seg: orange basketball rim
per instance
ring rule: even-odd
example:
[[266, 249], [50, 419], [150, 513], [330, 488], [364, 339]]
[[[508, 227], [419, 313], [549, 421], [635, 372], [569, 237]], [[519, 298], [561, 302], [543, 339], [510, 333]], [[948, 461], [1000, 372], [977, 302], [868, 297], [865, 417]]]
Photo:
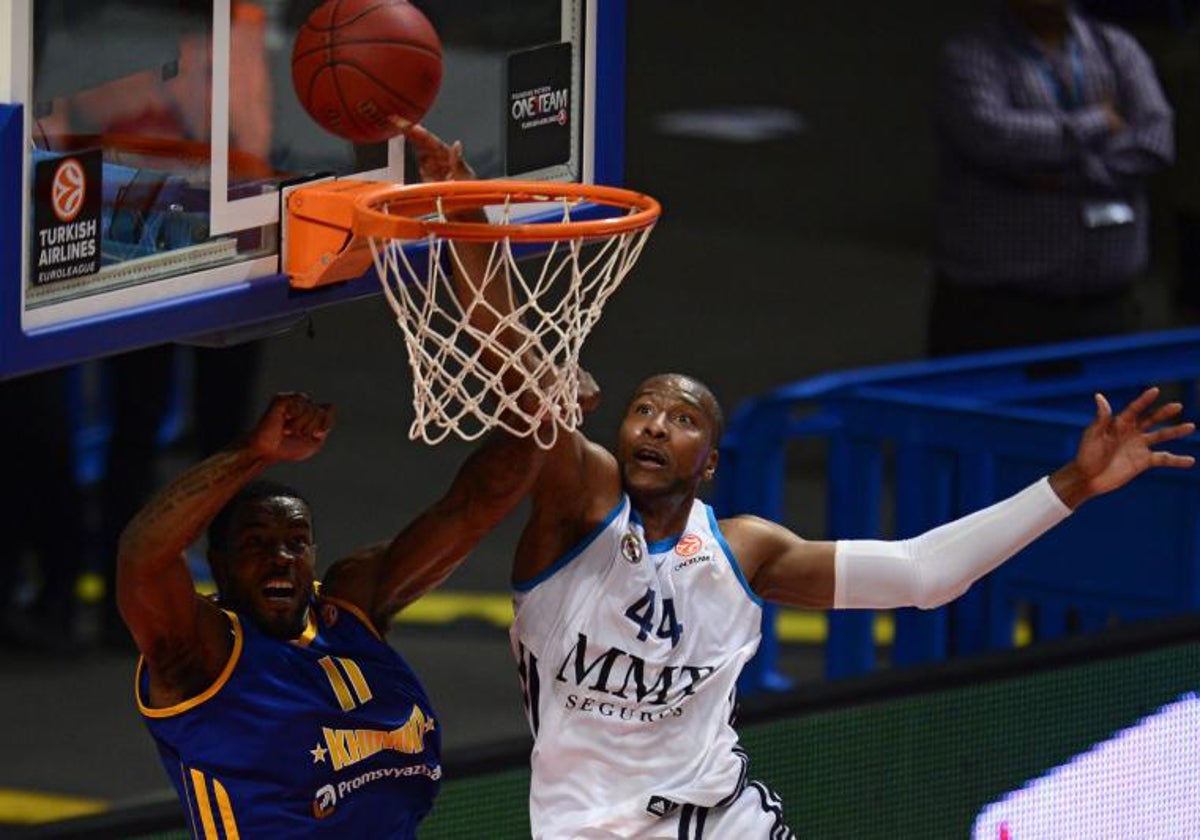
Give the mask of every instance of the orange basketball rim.
[[308, 287], [360, 275], [373, 265], [405, 339], [413, 388], [414, 419], [408, 435], [434, 445], [452, 434], [471, 441], [497, 426], [517, 436], [532, 436], [541, 447], [552, 447], [561, 431], [572, 431], [581, 423], [579, 351], [609, 298], [636, 263], [660, 213], [660, 204], [649, 196], [617, 187], [546, 182], [493, 180], [435, 182], [407, 187], [333, 181], [296, 190], [288, 197], [288, 270], [295, 286]]
[[[431, 239], [476, 242], [552, 243], [573, 240], [594, 240], [642, 230], [653, 226], [662, 213], [659, 201], [636, 191], [604, 185], [508, 180], [468, 180], [402, 185], [347, 179], [302, 186], [289, 194], [286, 205], [287, 240], [283, 266], [295, 288], [313, 288], [362, 276], [372, 262], [368, 239], [415, 242]], [[509, 208], [522, 205], [524, 216], [539, 216], [537, 204], [559, 213], [557, 220], [507, 222]], [[572, 210], [586, 205], [612, 209], [613, 215], [602, 218], [572, 219]], [[464, 221], [462, 213], [499, 207], [501, 220]]]

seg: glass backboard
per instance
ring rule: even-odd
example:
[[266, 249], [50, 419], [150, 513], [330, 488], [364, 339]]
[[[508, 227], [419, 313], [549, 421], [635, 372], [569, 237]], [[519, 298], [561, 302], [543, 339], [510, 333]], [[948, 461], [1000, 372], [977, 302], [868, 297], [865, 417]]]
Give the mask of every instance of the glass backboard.
[[[362, 147], [327, 133], [306, 114], [293, 91], [290, 68], [292, 39], [318, 2], [296, 0], [0, 0], [0, 65], [0, 296], [0, 378], [165, 341], [226, 344], [298, 321], [311, 309], [378, 292], [378, 281], [370, 276], [310, 292], [291, 289], [280, 271], [280, 197], [288, 186], [317, 178], [356, 177], [402, 182], [413, 177], [400, 139]], [[608, 0], [414, 0], [437, 30], [443, 46], [443, 82], [424, 124], [448, 140], [461, 138], [479, 178], [509, 177], [618, 184], [622, 173], [624, 2]], [[549, 91], [557, 109], [552, 120], [539, 113], [534, 99]]]

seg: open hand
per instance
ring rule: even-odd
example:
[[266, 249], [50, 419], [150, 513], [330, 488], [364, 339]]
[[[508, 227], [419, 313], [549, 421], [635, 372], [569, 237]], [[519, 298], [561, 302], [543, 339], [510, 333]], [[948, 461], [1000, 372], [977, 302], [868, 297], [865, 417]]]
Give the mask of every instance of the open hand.
[[297, 393], [280, 393], [273, 398], [266, 411], [250, 434], [247, 446], [271, 461], [301, 461], [312, 457], [322, 448], [334, 421], [334, 407], [330, 404], [318, 404], [306, 395]]
[[1062, 477], [1055, 489], [1066, 504], [1073, 508], [1087, 499], [1119, 488], [1151, 467], [1189, 468], [1196, 460], [1191, 456], [1180, 455], [1154, 448], [1160, 444], [1188, 436], [1195, 431], [1195, 423], [1187, 422], [1166, 426], [1160, 425], [1179, 416], [1183, 406], [1176, 401], [1155, 408], [1151, 408], [1161, 392], [1158, 387], [1148, 389], [1115, 416], [1106, 398], [1101, 393], [1094, 396], [1097, 408], [1095, 419], [1084, 432], [1074, 461], [1051, 479]]
[[436, 135], [421, 125], [415, 124], [406, 129], [405, 134], [406, 141], [415, 153], [418, 170], [424, 182], [452, 180], [473, 180], [476, 175], [463, 156], [463, 148], [460, 140], [448, 145]]

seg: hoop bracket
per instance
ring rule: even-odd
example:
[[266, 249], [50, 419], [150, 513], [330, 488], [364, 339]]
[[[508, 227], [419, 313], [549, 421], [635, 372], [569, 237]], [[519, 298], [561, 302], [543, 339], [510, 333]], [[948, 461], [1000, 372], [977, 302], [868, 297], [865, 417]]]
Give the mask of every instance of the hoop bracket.
[[291, 192], [286, 199], [286, 240], [283, 258], [283, 272], [288, 274], [292, 288], [310, 289], [352, 279], [362, 275], [372, 265], [372, 256], [367, 240], [354, 234], [353, 227], [355, 200], [382, 187], [378, 182], [346, 179], [322, 182], [299, 187]]

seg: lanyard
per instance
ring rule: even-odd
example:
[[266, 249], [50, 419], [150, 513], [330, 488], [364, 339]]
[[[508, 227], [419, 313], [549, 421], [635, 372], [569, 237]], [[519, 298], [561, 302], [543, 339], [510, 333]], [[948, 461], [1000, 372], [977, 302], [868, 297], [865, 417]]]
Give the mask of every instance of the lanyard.
[[1052, 66], [1050, 60], [1042, 53], [1031, 54], [1041, 75], [1062, 109], [1069, 112], [1083, 105], [1083, 91], [1084, 79], [1081, 54], [1077, 40], [1071, 37], [1066, 45], [1072, 74], [1072, 88], [1067, 90], [1062, 79]]

